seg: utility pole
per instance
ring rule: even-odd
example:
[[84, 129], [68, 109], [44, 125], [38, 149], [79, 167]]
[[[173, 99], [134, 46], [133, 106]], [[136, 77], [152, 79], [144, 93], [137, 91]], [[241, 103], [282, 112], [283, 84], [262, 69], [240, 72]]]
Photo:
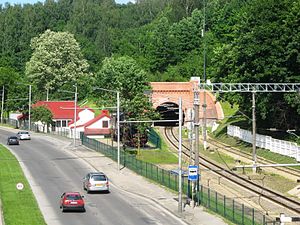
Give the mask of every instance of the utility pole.
[[28, 127], [29, 132], [31, 129], [31, 87], [33, 86], [29, 85], [29, 107], [28, 105], [29, 109], [28, 122], [29, 122]]
[[[205, 0], [203, 0], [203, 28], [202, 32], [203, 44], [203, 82], [206, 83], [206, 40], [205, 36], [206, 22], [206, 4]], [[207, 134], [207, 130], [206, 123], [207, 125], [206, 112], [206, 106], [207, 108], [206, 99], [206, 92], [204, 87], [203, 92], [203, 106], [202, 104], [203, 110], [203, 147], [205, 151], [207, 148], [207, 137], [206, 132]]]
[[76, 125], [77, 109], [77, 87], [75, 84], [74, 88], [75, 86], [75, 91], [74, 95], [75, 93], [74, 104], [74, 133], [73, 138], [74, 150], [76, 147]]
[[118, 164], [117, 162], [118, 167], [118, 171], [120, 171], [120, 93], [121, 92], [117, 91], [117, 152], [118, 160], [117, 158]]
[[3, 84], [2, 93], [2, 97], [1, 110], [1, 123], [3, 123], [3, 117], [4, 103], [4, 86]]
[[192, 155], [194, 151], [194, 144], [193, 146], [194, 140], [194, 121], [193, 123], [194, 119], [194, 113], [192, 109], [190, 113], [190, 118], [191, 122], [189, 122], [189, 126], [188, 133], [190, 149], [189, 161], [189, 165], [192, 165], [194, 160], [193, 161]]
[[194, 120], [195, 120], [194, 123], [195, 142], [195, 148], [194, 146], [195, 153], [195, 157], [194, 161], [196, 166], [199, 166], [199, 91], [197, 88], [194, 92], [194, 113], [195, 111]]
[[182, 214], [182, 100], [180, 96], [179, 101], [179, 134], [178, 159], [179, 174], [178, 181], [179, 186], [178, 191], [178, 213]]
[[257, 162], [256, 151], [256, 117], [255, 100], [255, 91], [252, 91], [252, 146], [253, 150], [252, 154], [253, 158], [253, 172], [256, 173], [256, 166]]

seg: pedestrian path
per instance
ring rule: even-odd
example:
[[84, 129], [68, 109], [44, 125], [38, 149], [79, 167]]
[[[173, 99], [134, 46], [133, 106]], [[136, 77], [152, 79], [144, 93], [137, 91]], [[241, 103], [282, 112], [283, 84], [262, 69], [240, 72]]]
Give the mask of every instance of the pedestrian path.
[[108, 158], [97, 152], [89, 149], [83, 146], [78, 146], [75, 150], [67, 147], [67, 149], [90, 164], [96, 170], [105, 172], [111, 181], [112, 184], [118, 188], [123, 190], [140, 196], [150, 200], [156, 203], [178, 217], [182, 218], [186, 223], [194, 225], [226, 225], [226, 223], [218, 216], [207, 213], [203, 207], [193, 207], [186, 205], [183, 210], [182, 214], [178, 214], [178, 197], [177, 193], [171, 191], [160, 185], [152, 183], [152, 182], [126, 168], [122, 168], [118, 173], [117, 167], [117, 163], [109, 158]]

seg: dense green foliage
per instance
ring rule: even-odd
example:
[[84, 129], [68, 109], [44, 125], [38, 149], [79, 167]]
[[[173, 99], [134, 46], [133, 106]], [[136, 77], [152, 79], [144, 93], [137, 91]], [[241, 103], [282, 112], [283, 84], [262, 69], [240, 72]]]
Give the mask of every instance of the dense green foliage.
[[[18, 5], [11, 5], [7, 4], [0, 7], [0, 67], [16, 74], [26, 81], [31, 76], [29, 72], [25, 73], [25, 65], [36, 54], [30, 45], [32, 39], [40, 36], [48, 29], [55, 32], [66, 32], [73, 34], [80, 47], [83, 57], [88, 61], [90, 74], [101, 74], [106, 63], [105, 58], [130, 57], [144, 72], [147, 81], [188, 81], [191, 76], [203, 76], [203, 50], [206, 49], [206, 72], [207, 78], [214, 82], [260, 83], [287, 82], [295, 83], [300, 81], [300, 2], [295, 0], [202, 0], [138, 0], [136, 4], [118, 5], [112, 0], [46, 0], [45, 3]], [[300, 99], [299, 94], [270, 93], [266, 94], [257, 94], [257, 116], [258, 126], [267, 128], [274, 127], [284, 130], [289, 129], [299, 129], [300, 123]], [[234, 94], [219, 96], [234, 104], [238, 104], [242, 112], [251, 117], [251, 94]], [[79, 90], [79, 98], [82, 99], [93, 95], [88, 87], [93, 83], [92, 76], [80, 76], [84, 85]], [[63, 88], [73, 91], [72, 86], [66, 86], [62, 83], [55, 81], [56, 89]], [[204, 1], [206, 10], [205, 37], [202, 33], [204, 17], [203, 11]], [[0, 84], [13, 85], [6, 76], [3, 82], [1, 74]], [[112, 80], [106, 79], [107, 87], [117, 88], [121, 85], [114, 86]], [[15, 107], [22, 108], [19, 103], [14, 106], [6, 106], [11, 109]], [[50, 93], [51, 98], [58, 98], [58, 94]], [[35, 93], [35, 99], [41, 98], [42, 94]], [[102, 77], [98, 76], [97, 81], [100, 85]], [[42, 90], [40, 84], [34, 88]], [[12, 86], [5, 89], [12, 91]]]
[[45, 125], [49, 125], [52, 121], [53, 116], [52, 113], [47, 107], [43, 106], [37, 106], [39, 107], [34, 107], [32, 110], [31, 117], [33, 121], [40, 121], [43, 125], [45, 128]]

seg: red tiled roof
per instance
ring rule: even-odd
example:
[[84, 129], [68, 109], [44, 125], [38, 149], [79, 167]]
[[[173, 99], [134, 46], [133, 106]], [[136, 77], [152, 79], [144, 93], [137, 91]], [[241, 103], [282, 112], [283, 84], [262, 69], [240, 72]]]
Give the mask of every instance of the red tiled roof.
[[[74, 101], [39, 101], [32, 106], [33, 107], [44, 106], [49, 109], [52, 113], [53, 117], [53, 119], [74, 119], [74, 105], [75, 107]], [[77, 106], [76, 108], [77, 110], [77, 120], [78, 118], [78, 113], [85, 109]]]
[[92, 128], [94, 129], [90, 128], [85, 128], [84, 130], [84, 134], [87, 135], [101, 135], [110, 134], [110, 128], [97, 128], [99, 129]]

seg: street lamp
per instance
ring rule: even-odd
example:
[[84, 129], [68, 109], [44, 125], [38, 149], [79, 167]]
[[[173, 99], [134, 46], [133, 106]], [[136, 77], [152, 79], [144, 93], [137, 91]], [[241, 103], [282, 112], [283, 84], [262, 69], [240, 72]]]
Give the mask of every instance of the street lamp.
[[4, 103], [4, 84], [3, 86], [1, 96], [2, 97], [1, 108], [1, 123], [3, 123], [3, 117]]
[[72, 86], [75, 87], [75, 92], [63, 90], [58, 90], [59, 92], [74, 93], [74, 129], [73, 140], [74, 150], [76, 147], [76, 123], [77, 107], [77, 86], [75, 85]]
[[28, 127], [29, 132], [31, 129], [31, 87], [33, 86], [29, 85], [29, 107], [28, 105], [29, 109], [29, 111], [28, 115], [29, 113], [28, 118], [29, 122]]
[[105, 91], [112, 92], [117, 94], [117, 166], [118, 172], [120, 169], [120, 92], [118, 91], [107, 89], [99, 87], [95, 87], [92, 89], [96, 89]]

